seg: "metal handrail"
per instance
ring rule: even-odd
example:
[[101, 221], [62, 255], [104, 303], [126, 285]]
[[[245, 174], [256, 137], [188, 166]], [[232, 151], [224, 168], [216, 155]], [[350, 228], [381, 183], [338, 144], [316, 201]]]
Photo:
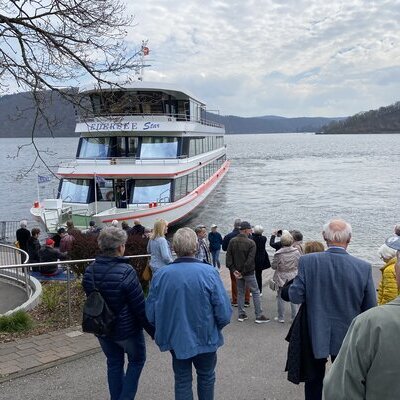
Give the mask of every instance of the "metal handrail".
[[[27, 271], [27, 264], [29, 260], [29, 254], [25, 251], [14, 246], [9, 245], [5, 244], [0, 244], [0, 262], [9, 261], [6, 259], [12, 260], [10, 259], [16, 260], [18, 256], [24, 256], [24, 263], [20, 264], [16, 267], [12, 264], [7, 264], [1, 267], [0, 272], [0, 277], [2, 277], [13, 281], [24, 288], [28, 301], [33, 293], [29, 284], [29, 279]], [[6, 249], [6, 252], [2, 251], [2, 249]], [[22, 271], [18, 270], [22, 267]]]
[[[87, 263], [95, 261], [95, 257], [90, 259], [70, 260], [63, 261], [45, 262], [25, 264], [18, 264], [3, 266], [0, 265], [0, 271], [9, 268], [13, 268], [17, 269], [37, 266], [66, 265], [67, 279], [67, 293], [68, 315], [68, 324], [70, 327], [72, 322], [71, 309], [71, 269], [70, 264], [74, 264]], [[150, 254], [146, 254], [142, 255], [138, 255], [124, 256], [124, 258], [128, 259], [141, 258], [145, 257], [147, 258], [151, 256]]]

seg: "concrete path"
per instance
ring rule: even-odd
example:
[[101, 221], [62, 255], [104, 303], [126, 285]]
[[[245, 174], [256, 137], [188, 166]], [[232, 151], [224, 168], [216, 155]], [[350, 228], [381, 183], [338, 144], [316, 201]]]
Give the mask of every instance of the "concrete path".
[[[40, 398], [53, 399], [108, 399], [105, 358], [98, 348], [98, 342], [92, 335], [80, 334], [78, 327], [0, 345], [0, 400], [13, 399], [31, 400]], [[260, 325], [254, 323], [254, 310], [253, 305], [248, 309], [249, 321], [237, 322], [237, 311], [235, 307], [231, 325], [224, 329], [225, 345], [218, 351], [218, 360], [216, 394], [217, 399], [247, 400], [302, 399], [302, 387], [288, 383], [284, 371], [287, 344], [284, 340], [290, 324], [279, 324], [273, 321]], [[169, 353], [161, 353], [151, 339], [147, 338], [147, 360], [141, 379], [137, 399], [165, 400], [173, 398], [173, 378]], [[264, 311], [272, 319], [275, 314], [276, 306], [273, 292], [265, 288], [262, 300]], [[227, 288], [229, 283], [229, 274], [223, 268], [221, 276]], [[270, 273], [266, 272], [265, 283]]]
[[23, 288], [18, 287], [14, 286], [0, 280], [0, 314], [3, 314], [10, 310], [11, 310], [23, 304], [27, 300], [27, 296]]
[[[108, 399], [105, 358], [94, 336], [80, 333], [79, 326], [61, 331], [0, 345], [0, 400], [8, 400], [65, 399], [96, 400]], [[289, 323], [280, 324], [273, 321], [260, 325], [254, 323], [254, 310], [253, 305], [248, 309], [249, 321], [237, 322], [237, 307], [234, 311], [231, 324], [224, 329], [225, 344], [218, 352], [216, 399], [243, 400], [295, 400], [303, 398], [303, 385], [296, 386], [287, 381], [284, 369], [286, 359], [287, 345], [284, 339], [289, 329]], [[169, 353], [161, 353], [153, 341], [147, 337], [147, 360], [141, 378], [137, 399], [165, 400], [173, 399], [173, 377]], [[264, 286], [262, 301], [264, 313], [272, 319], [276, 314], [276, 302], [274, 293]], [[228, 291], [230, 286], [228, 270], [223, 267], [221, 276]], [[263, 277], [265, 286], [273, 271], [266, 270]], [[375, 280], [380, 274], [375, 268], [374, 273]], [[285, 311], [289, 316], [289, 305]]]

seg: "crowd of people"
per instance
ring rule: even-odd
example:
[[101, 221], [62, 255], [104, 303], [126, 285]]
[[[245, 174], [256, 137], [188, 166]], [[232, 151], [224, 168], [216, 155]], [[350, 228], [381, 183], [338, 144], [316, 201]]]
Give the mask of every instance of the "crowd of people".
[[[145, 359], [144, 328], [162, 351], [170, 351], [175, 380], [175, 399], [192, 399], [192, 364], [197, 372], [197, 393], [200, 400], [213, 399], [218, 348], [223, 345], [222, 329], [230, 322], [233, 310], [237, 307], [237, 321], [242, 322], [248, 320], [247, 310], [252, 297], [256, 324], [263, 324], [271, 320], [263, 311], [261, 299], [264, 285], [276, 291], [276, 322], [285, 323], [285, 303], [290, 304], [290, 329], [287, 339], [289, 343], [286, 368], [289, 380], [294, 383], [305, 382], [305, 399], [335, 399], [388, 399], [400, 389], [400, 385], [395, 378], [400, 353], [394, 343], [400, 333], [400, 260], [400, 225], [396, 225], [393, 237], [377, 250], [383, 264], [381, 269], [382, 277], [377, 291], [374, 286], [371, 264], [352, 255], [346, 250], [352, 238], [352, 228], [348, 222], [338, 219], [330, 221], [323, 226], [322, 238], [325, 243], [314, 241], [303, 242], [303, 234], [298, 230], [279, 230], [272, 232], [269, 242], [260, 225], [252, 226], [249, 222], [236, 219], [232, 231], [223, 237], [218, 231], [218, 226], [213, 223], [209, 233], [205, 225], [178, 229], [173, 236], [171, 245], [167, 239], [168, 223], [163, 220], [156, 221], [151, 230], [143, 227], [137, 219], [133, 227], [117, 223], [103, 229], [89, 228], [87, 235], [96, 233], [100, 252], [95, 261], [85, 272], [83, 286], [87, 295], [97, 288], [117, 317], [112, 334], [99, 338], [100, 344], [107, 358], [108, 380], [111, 399], [134, 398]], [[149, 254], [152, 277], [147, 300], [144, 295], [136, 273], [123, 257], [128, 234], [139, 234], [149, 238], [147, 249]], [[231, 300], [224, 287], [220, 275], [221, 269], [220, 250], [226, 251], [226, 263], [231, 281]], [[67, 225], [67, 229], [60, 233], [60, 255], [68, 256], [68, 244], [75, 228]], [[33, 230], [25, 245], [36, 250], [39, 232]], [[262, 283], [262, 272], [270, 267], [274, 271], [268, 285]], [[333, 364], [325, 378], [325, 367], [329, 356]], [[274, 253], [271, 262], [267, 250], [268, 242]], [[42, 251], [39, 244], [38, 259], [52, 250]], [[124, 356], [128, 356], [128, 366], [124, 373]], [[51, 238], [45, 248], [53, 247], [55, 242]], [[28, 235], [20, 233], [20, 245]]]

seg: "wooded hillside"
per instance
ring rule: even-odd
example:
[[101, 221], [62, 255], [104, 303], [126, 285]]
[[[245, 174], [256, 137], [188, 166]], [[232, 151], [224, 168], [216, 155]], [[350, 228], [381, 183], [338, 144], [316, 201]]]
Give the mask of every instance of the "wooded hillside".
[[343, 120], [332, 122], [322, 128], [320, 132], [329, 134], [364, 133], [387, 133], [400, 132], [400, 102], [396, 102], [395, 104], [385, 107], [381, 107], [376, 110], [371, 110], [366, 112], [362, 112]]

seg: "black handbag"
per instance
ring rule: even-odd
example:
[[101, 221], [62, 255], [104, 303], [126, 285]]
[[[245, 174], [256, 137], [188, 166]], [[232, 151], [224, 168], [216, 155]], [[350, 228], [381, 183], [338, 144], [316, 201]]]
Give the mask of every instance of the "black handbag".
[[[83, 332], [95, 334], [97, 336], [106, 336], [110, 335], [114, 327], [117, 318], [113, 311], [110, 308], [99, 290], [96, 286], [94, 278], [94, 267], [92, 270], [92, 279], [94, 290], [90, 293], [85, 302], [83, 307], [82, 328]], [[103, 275], [100, 283], [102, 283], [105, 275], [114, 266], [111, 266]]]

